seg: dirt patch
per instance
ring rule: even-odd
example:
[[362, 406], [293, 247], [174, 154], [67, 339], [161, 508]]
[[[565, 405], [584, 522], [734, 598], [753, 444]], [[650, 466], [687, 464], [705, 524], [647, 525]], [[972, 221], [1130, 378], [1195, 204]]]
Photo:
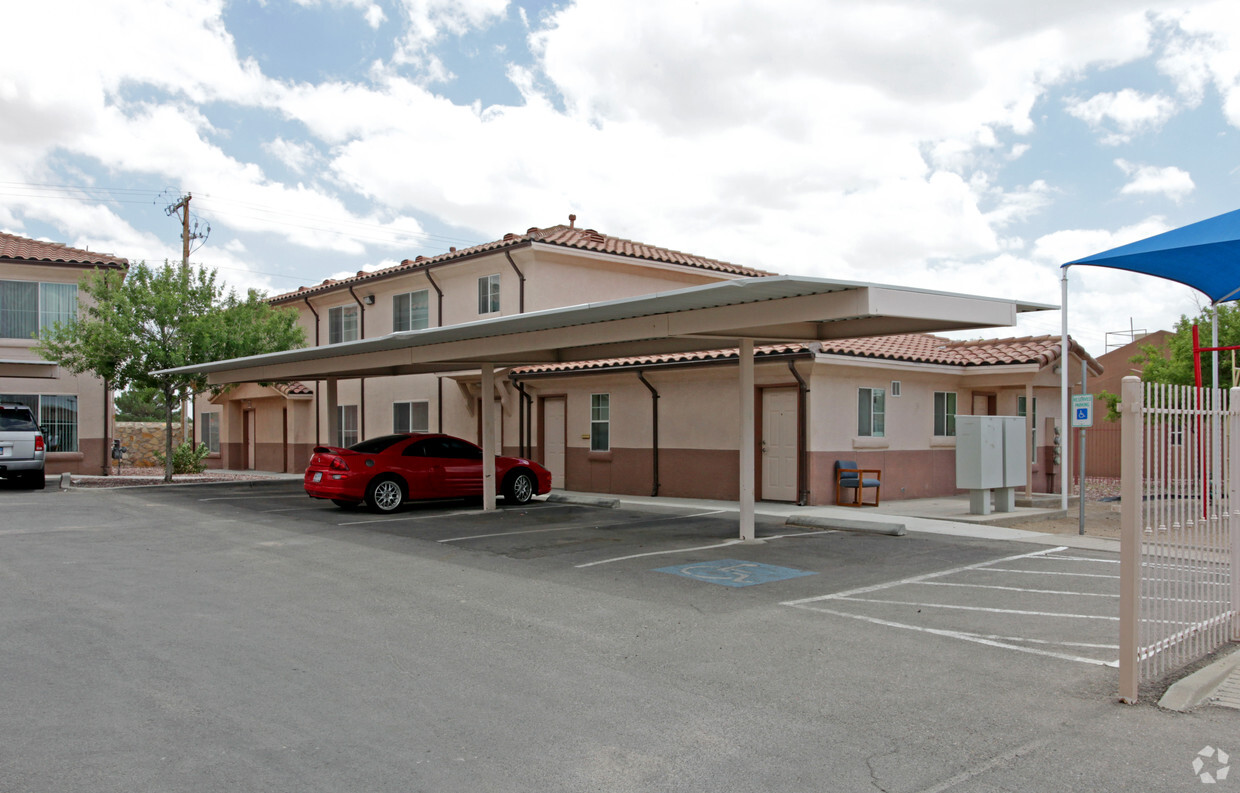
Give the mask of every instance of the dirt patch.
[[[1085, 491], [1085, 535], [1090, 536], [1118, 539], [1120, 535], [1120, 503], [1117, 499], [1119, 491], [1119, 479], [1087, 479]], [[1080, 520], [1078, 503], [1069, 504], [1068, 516], [1062, 518], [1046, 519], [1034, 519], [1008, 524], [1013, 528], [1056, 534], [1079, 534]]]
[[[1090, 536], [1118, 539], [1120, 535], [1120, 521], [1119, 502], [1100, 502], [1087, 500], [1085, 512], [1085, 535]], [[1079, 534], [1079, 507], [1075, 504], [1071, 504], [1067, 518], [1034, 519], [1008, 524], [1012, 528], [1056, 534]]]

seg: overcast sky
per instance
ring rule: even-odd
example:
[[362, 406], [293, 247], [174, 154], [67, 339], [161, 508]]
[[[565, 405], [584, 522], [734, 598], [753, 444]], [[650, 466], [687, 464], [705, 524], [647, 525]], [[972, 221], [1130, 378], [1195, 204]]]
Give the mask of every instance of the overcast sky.
[[[208, 239], [191, 257], [234, 285], [278, 292], [567, 220], [609, 234], [779, 272], [915, 286], [1059, 304], [1058, 264], [1240, 207], [1240, 2], [917, 0], [587, 0], [559, 2], [512, 0], [42, 0], [0, 5], [6, 47], [0, 69], [0, 230], [152, 262], [180, 258], [179, 224], [164, 209], [185, 192]], [[1098, 268], [1072, 268], [1072, 334], [1100, 355], [1106, 331], [1167, 327], [1204, 301], [1188, 287]], [[1045, 312], [995, 336], [1059, 333], [1059, 312]]]

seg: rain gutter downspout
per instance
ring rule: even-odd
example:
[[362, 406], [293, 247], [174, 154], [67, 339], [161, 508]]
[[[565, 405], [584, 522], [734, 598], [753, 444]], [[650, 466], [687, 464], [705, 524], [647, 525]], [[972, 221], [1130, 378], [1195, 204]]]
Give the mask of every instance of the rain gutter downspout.
[[[430, 269], [425, 269], [424, 273], [437, 294], [437, 308], [436, 313], [437, 327], [443, 327], [443, 309], [444, 293], [431, 274]], [[437, 373], [437, 432], [443, 434], [443, 376]]]
[[[365, 438], [365, 377], [359, 377], [359, 420], [358, 432], [359, 438]], [[365, 306], [361, 300], [356, 294], [351, 283], [347, 287], [349, 292], [359, 307], [359, 339], [365, 339]]]
[[[321, 380], [315, 380], [314, 403], [315, 425], [315, 445], [320, 445], [320, 421], [319, 398], [322, 389], [321, 384]], [[318, 313], [310, 302], [307, 294], [303, 299], [307, 307], [315, 317], [315, 347], [320, 346], [320, 318]]]
[[659, 494], [660, 485], [659, 476], [659, 458], [660, 454], [659, 441], [659, 419], [658, 402], [660, 395], [644, 375], [644, 371], [639, 369], [637, 373], [638, 379], [650, 392], [652, 396], [652, 451], [653, 463], [651, 496], [656, 498]]
[[525, 283], [526, 279], [523, 273], [517, 266], [510, 254], [508, 250], [503, 250], [504, 254], [510, 264], [519, 277], [519, 313], [525, 313]]
[[531, 456], [532, 451], [528, 442], [527, 435], [529, 428], [527, 424], [526, 404], [530, 398], [523, 384], [510, 372], [510, 376], [519, 395], [517, 410], [519, 423], [518, 428], [518, 437], [519, 447], [518, 456], [527, 458]]
[[443, 327], [443, 302], [444, 294], [442, 290], [433, 278], [429, 269], [423, 271], [437, 294], [437, 327]]
[[797, 504], [806, 507], [809, 503], [808, 480], [808, 473], [807, 412], [809, 387], [806, 381], [796, 368], [794, 359], [789, 359], [787, 363], [790, 371], [798, 383], [798, 473], [797, 477], [798, 499]]

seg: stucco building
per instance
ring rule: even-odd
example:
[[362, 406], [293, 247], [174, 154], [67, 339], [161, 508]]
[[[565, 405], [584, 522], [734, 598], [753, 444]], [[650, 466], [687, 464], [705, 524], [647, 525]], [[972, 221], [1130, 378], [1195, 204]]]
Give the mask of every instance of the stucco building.
[[126, 259], [7, 234], [0, 234], [0, 401], [26, 403], [36, 411], [47, 438], [46, 470], [48, 474], [68, 473], [99, 474], [109, 465], [107, 443], [112, 413], [111, 398], [100, 379], [89, 374], [71, 374], [33, 351], [40, 331], [56, 322], [66, 322], [77, 316], [79, 296], [78, 283], [84, 273], [92, 269], [128, 270]]
[[[738, 420], [736, 350], [712, 352], [520, 367], [502, 373], [494, 394], [484, 400], [477, 371], [337, 380], [334, 409], [328, 406], [323, 381], [241, 386], [197, 401], [198, 437], [211, 446], [210, 464], [218, 467], [302, 471], [315, 444], [345, 445], [392, 431], [442, 431], [478, 441], [482, 403], [495, 410], [503, 452], [529, 455], [551, 468], [558, 488], [601, 492], [736, 499], [739, 458], [734, 428]], [[1058, 415], [1057, 337], [959, 343], [925, 334], [758, 347], [755, 413], [760, 453], [754, 473], [759, 498], [817, 504], [834, 501], [833, 464], [840, 458], [883, 469], [883, 499], [954, 493], [954, 416], [958, 413], [1028, 415], [1034, 490], [1054, 486], [1053, 417]], [[397, 267], [306, 287], [269, 299], [274, 305], [298, 307], [308, 340], [318, 346], [597, 301], [642, 295], [730, 279], [772, 275], [752, 268], [608, 236], [569, 224], [508, 235], [491, 243], [402, 262]], [[1097, 365], [1075, 344], [1069, 356]], [[338, 426], [336, 437], [327, 437], [327, 426]]]

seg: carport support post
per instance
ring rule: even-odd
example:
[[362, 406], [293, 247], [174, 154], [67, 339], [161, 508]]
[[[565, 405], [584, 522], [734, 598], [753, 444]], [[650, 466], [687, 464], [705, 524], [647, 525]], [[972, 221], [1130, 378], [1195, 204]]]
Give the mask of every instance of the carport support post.
[[338, 382], [336, 378], [327, 378], [326, 383], [327, 440], [325, 445], [332, 446], [338, 445], [340, 441], [339, 426], [338, 393]]
[[739, 469], [739, 484], [740, 540], [751, 540], [755, 539], [755, 501], [754, 482], [755, 476], [754, 361], [754, 343], [752, 339], [741, 339], [739, 349], [740, 428], [739, 450], [740, 454]]
[[481, 397], [480, 401], [483, 457], [483, 511], [496, 510], [495, 456], [494, 397], [494, 364], [488, 362], [481, 365]]

